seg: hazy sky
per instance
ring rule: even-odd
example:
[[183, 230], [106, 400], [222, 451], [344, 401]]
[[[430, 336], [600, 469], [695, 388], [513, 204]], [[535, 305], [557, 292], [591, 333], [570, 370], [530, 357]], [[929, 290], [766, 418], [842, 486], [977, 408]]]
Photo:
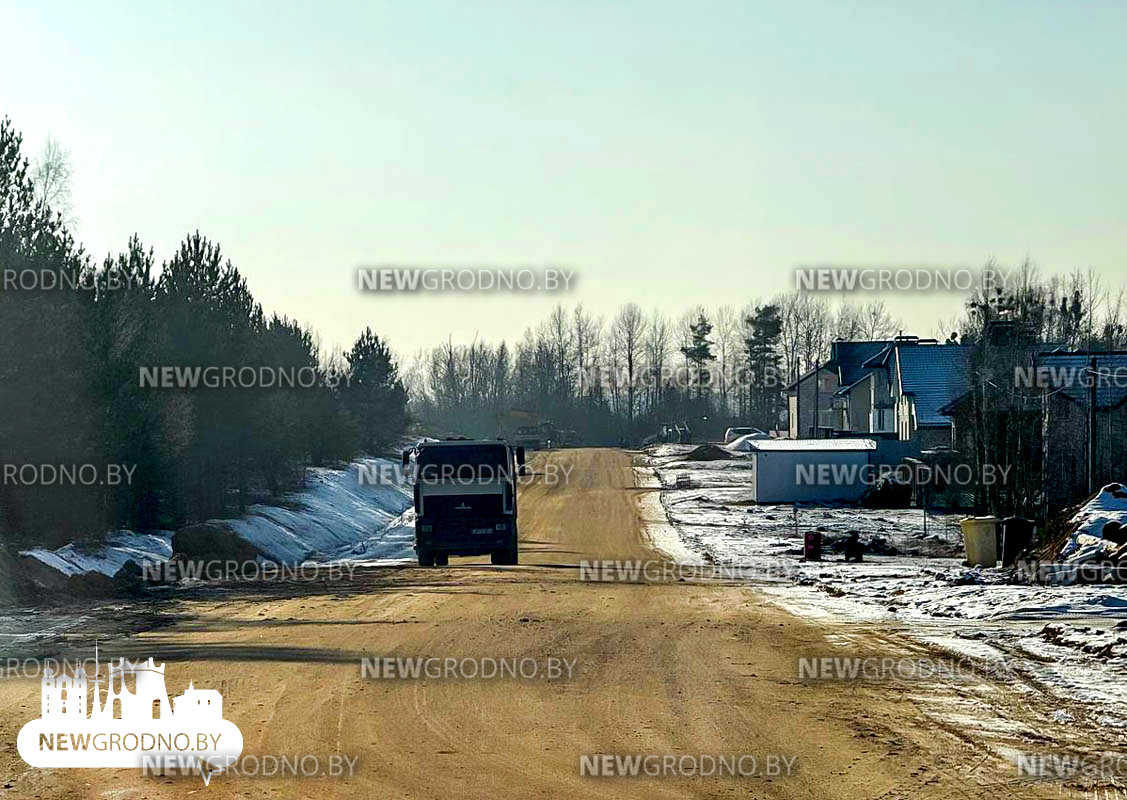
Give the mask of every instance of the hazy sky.
[[[311, 323], [327, 344], [346, 344], [368, 324], [404, 353], [447, 337], [516, 338], [560, 300], [607, 314], [628, 299], [677, 313], [692, 304], [740, 304], [793, 287], [796, 264], [982, 264], [989, 256], [1010, 264], [1030, 256], [1047, 272], [1093, 268], [1118, 285], [1127, 251], [1127, 2], [908, 2], [520, 3], [442, 2], [259, 4], [12, 3], [0, 0], [6, 33], [0, 53], [0, 114], [10, 115], [32, 153], [50, 133], [73, 153], [78, 236], [95, 255], [120, 249], [134, 231], [164, 259], [195, 228], [221, 243], [265, 308]], [[373, 264], [568, 265], [579, 271], [578, 288], [565, 296], [378, 295], [356, 291], [357, 266]], [[910, 332], [932, 334], [936, 319], [959, 310], [955, 295], [888, 297]]]

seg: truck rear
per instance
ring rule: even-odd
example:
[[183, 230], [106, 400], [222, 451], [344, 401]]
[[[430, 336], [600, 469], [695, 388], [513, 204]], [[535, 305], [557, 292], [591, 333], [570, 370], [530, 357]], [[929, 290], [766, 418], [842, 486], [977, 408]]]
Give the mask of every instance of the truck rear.
[[490, 555], [493, 564], [518, 564], [517, 495], [517, 474], [524, 464], [524, 449], [501, 441], [462, 439], [424, 442], [403, 453], [403, 463], [406, 468], [414, 458], [414, 490], [416, 551], [420, 566], [446, 565], [450, 556]]

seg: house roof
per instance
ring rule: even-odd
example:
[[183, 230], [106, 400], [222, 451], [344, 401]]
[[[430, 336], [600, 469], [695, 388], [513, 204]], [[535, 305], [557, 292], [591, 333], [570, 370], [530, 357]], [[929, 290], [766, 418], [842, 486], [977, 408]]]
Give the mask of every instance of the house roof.
[[835, 395], [846, 395], [861, 384], [872, 377], [872, 372], [867, 372], [852, 383], [841, 388], [835, 392]]
[[752, 452], [786, 452], [867, 451], [876, 450], [876, 443], [873, 439], [856, 438], [835, 438], [833, 439], [771, 439], [753, 440], [746, 443]]
[[833, 371], [836, 365], [832, 361], [828, 361], [818, 366], [816, 370], [812, 368], [787, 386], [786, 389], [791, 390], [810, 378], [817, 372]]
[[[893, 343], [886, 341], [834, 341], [832, 345], [831, 359], [818, 366], [819, 371], [826, 370], [834, 372], [838, 376], [839, 385], [846, 386], [853, 384], [865, 376], [865, 362], [885, 349]], [[816, 370], [812, 369], [787, 386], [788, 391], [813, 375]]]
[[1056, 351], [1051, 353], [1040, 353], [1035, 358], [1035, 366], [1050, 369], [1048, 377], [1053, 383], [1051, 391], [1058, 389], [1061, 394], [1076, 402], [1087, 406], [1091, 385], [1091, 376], [1088, 370], [1092, 358], [1096, 359], [1097, 375], [1095, 379], [1097, 408], [1106, 409], [1115, 407], [1127, 400], [1127, 353], [1121, 352], [1099, 353], [1063, 353]]
[[941, 413], [941, 409], [967, 391], [969, 384], [969, 360], [974, 348], [957, 345], [910, 344], [895, 347], [901, 391], [914, 397], [917, 424], [922, 426], [933, 425], [950, 425], [950, 420]]
[[833, 344], [840, 382], [844, 386], [852, 385], [867, 375], [867, 371], [864, 365], [867, 361], [880, 353], [893, 343], [886, 341], [840, 341]]
[[939, 409], [939, 413], [944, 416], [950, 417], [954, 416], [958, 413], [958, 409], [971, 394], [971, 390], [968, 388], [959, 393], [946, 403]]
[[894, 350], [894, 346], [890, 342], [886, 346], [866, 360], [861, 367], [868, 369], [887, 366], [888, 361]]

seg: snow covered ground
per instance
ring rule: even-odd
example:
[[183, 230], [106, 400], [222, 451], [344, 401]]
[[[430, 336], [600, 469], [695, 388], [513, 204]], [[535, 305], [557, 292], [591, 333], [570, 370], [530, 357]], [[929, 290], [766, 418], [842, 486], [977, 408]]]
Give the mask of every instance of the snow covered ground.
[[[759, 506], [751, 503], [747, 482], [751, 474], [742, 458], [712, 461], [685, 460], [693, 446], [663, 445], [650, 449], [637, 466], [639, 485], [663, 487], [659, 498], [668, 524], [651, 519], [647, 527], [656, 545], [682, 563], [722, 566], [725, 574], [755, 583], [787, 609], [810, 618], [903, 623], [917, 640], [955, 657], [997, 662], [1023, 675], [1026, 680], [1082, 708], [1071, 714], [1101, 726], [1127, 727], [1127, 599], [1118, 585], [1031, 586], [1013, 583], [1008, 570], [965, 567], [958, 515], [927, 513], [919, 509], [873, 510], [850, 507]], [[1127, 498], [1108, 495], [1086, 513], [1088, 521], [1078, 529], [1073, 549], [1106, 547], [1092, 536], [1109, 519], [1127, 518]], [[845, 563], [836, 550], [852, 530], [870, 547], [863, 563]], [[822, 532], [825, 561], [801, 562], [804, 533], [816, 530]]]
[[[271, 561], [290, 563], [348, 558], [366, 563], [396, 563], [413, 558], [414, 522], [410, 487], [403, 483], [379, 482], [372, 477], [383, 479], [400, 474], [391, 460], [368, 458], [354, 461], [347, 470], [309, 468], [306, 488], [285, 497], [279, 505], [253, 505], [240, 518], [212, 521], [226, 526], [258, 549]], [[96, 545], [73, 543], [56, 550], [34, 549], [20, 553], [70, 576], [94, 571], [112, 577], [126, 561], [165, 561], [172, 556], [172, 532], [164, 531], [150, 534], [118, 530]]]

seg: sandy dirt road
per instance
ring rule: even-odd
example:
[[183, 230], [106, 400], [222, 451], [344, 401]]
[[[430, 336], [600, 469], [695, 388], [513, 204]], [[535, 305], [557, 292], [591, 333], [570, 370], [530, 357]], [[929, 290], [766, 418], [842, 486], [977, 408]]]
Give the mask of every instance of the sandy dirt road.
[[[642, 537], [637, 502], [630, 455], [618, 451], [585, 449], [537, 454], [537, 472], [548, 463], [572, 467], [566, 486], [534, 481], [520, 495], [521, 567], [495, 569], [480, 559], [458, 559], [446, 569], [364, 569], [340, 584], [237, 587], [177, 602], [174, 624], [106, 642], [104, 653], [165, 661], [170, 693], [179, 693], [189, 681], [222, 691], [226, 716], [239, 726], [258, 767], [215, 777], [206, 789], [198, 776], [154, 777], [127, 770], [33, 770], [15, 755], [16, 730], [39, 710], [38, 681], [9, 679], [0, 686], [0, 797], [79, 798], [366, 798], [720, 798], [952, 798], [1061, 797], [1058, 787], [1019, 781], [1012, 767], [983, 752], [967, 734], [936, 723], [922, 708], [920, 687], [798, 680], [798, 659], [825, 654], [836, 629], [795, 618], [772, 605], [751, 586], [674, 581], [653, 584], [582, 582], [574, 565], [582, 559], [659, 559]], [[582, 755], [660, 755], [659, 768], [667, 770], [665, 756], [754, 756], [756, 775], [593, 777], [579, 774]], [[362, 657], [525, 660], [527, 677], [381, 679], [361, 676]], [[267, 775], [271, 757], [306, 758], [302, 771], [324, 771], [337, 755], [355, 759], [351, 777]], [[853, 632], [874, 648], [905, 647], [884, 636]], [[548, 659], [560, 659], [557, 676], [547, 675]], [[765, 774], [772, 757], [778, 773]]]

